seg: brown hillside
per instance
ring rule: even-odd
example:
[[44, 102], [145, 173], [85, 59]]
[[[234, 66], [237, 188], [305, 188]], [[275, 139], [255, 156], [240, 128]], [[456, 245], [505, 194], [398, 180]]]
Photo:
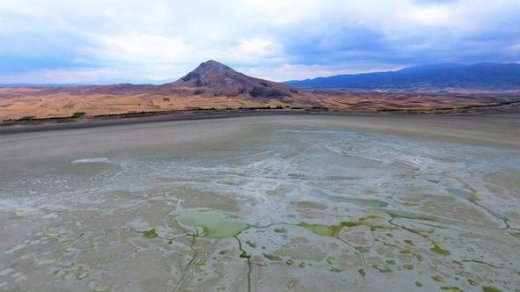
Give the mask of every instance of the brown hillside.
[[510, 100], [512, 98], [488, 94], [480, 97], [474, 94], [461, 96], [448, 94], [392, 93], [361, 93], [310, 91], [302, 90], [298, 91], [283, 84], [247, 76], [234, 70], [227, 66], [215, 61], [208, 61], [201, 64], [193, 71], [175, 82], [159, 85], [138, 85], [128, 84], [98, 85], [74, 87], [0, 87], [0, 121], [11, 119], [32, 118], [69, 117], [78, 112], [84, 112], [89, 116], [177, 110], [213, 109], [276, 108], [301, 110], [326, 108], [333, 111], [381, 111], [406, 110], [419, 111], [437, 109], [453, 109], [494, 104]]
[[202, 63], [194, 70], [178, 80], [172, 83], [161, 86], [162, 91], [171, 89], [191, 92], [195, 95], [212, 96], [224, 96], [233, 97], [238, 96], [258, 98], [280, 98], [292, 96], [298, 91], [283, 84], [251, 77], [238, 72], [227, 66], [216, 61], [211, 60]]

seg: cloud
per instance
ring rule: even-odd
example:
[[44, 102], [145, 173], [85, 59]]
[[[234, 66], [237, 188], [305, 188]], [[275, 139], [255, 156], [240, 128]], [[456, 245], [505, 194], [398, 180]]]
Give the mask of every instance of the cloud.
[[451, 3], [459, 1], [457, 0], [415, 0], [412, 2], [420, 4], [433, 5], [438, 4]]
[[168, 60], [177, 60], [188, 54], [191, 48], [179, 37], [167, 37], [159, 35], [154, 35], [139, 33], [131, 33], [120, 35], [102, 35], [93, 39], [92, 42], [94, 46], [84, 48], [86, 54], [94, 56], [100, 60], [107, 63], [148, 64], [152, 64], [157, 63], [161, 64]]
[[206, 59], [216, 59], [249, 73], [276, 80], [283, 80], [341, 73], [362, 72], [435, 62], [459, 62], [470, 63], [484, 61], [519, 62], [520, 56], [517, 46], [520, 42], [520, 21], [516, 15], [520, 8], [520, 2], [516, 0], [381, 0], [368, 2], [364, 0], [333, 0], [329, 1], [309, 0], [232, 0], [228, 1], [208, 0], [193, 1], [167, 0], [106, 0], [102, 1], [86, 0], [27, 0], [23, 1], [3, 1], [0, 11], [0, 82], [25, 82], [39, 79], [59, 83], [69, 80], [76, 82], [159, 82], [176, 79]]
[[12, 75], [6, 74], [2, 76], [2, 83], [18, 83], [23, 81], [24, 83], [43, 84], [55, 83], [66, 84], [95, 83], [93, 82], [107, 83], [116, 82], [117, 79], [114, 79], [114, 76], [121, 76], [121, 74], [118, 70], [105, 68], [72, 68], [68, 69], [60, 69], [38, 70], [30, 71], [25, 73]]

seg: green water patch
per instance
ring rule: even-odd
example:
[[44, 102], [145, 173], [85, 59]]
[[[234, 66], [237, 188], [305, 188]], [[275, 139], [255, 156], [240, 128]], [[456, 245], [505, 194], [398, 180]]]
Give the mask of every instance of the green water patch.
[[57, 278], [65, 277], [69, 275], [69, 274], [73, 274], [76, 279], [78, 280], [82, 280], [86, 279], [90, 277], [90, 275], [89, 271], [85, 269], [82, 265], [78, 265], [73, 267], [69, 269], [65, 269], [57, 270], [53, 272], [53, 276]]
[[338, 237], [341, 230], [343, 226], [341, 225], [330, 225], [314, 224], [310, 224], [302, 222], [297, 225], [308, 230], [318, 235], [323, 236]]
[[241, 258], [245, 259], [249, 261], [250, 260], [252, 256], [246, 252], [244, 251], [243, 250], [239, 256]]
[[463, 290], [458, 287], [454, 286], [448, 287], [449, 286], [444, 286], [439, 289], [452, 292], [460, 292], [465, 291]]
[[372, 266], [372, 267], [382, 273], [388, 273], [392, 272], [392, 269], [389, 267], [385, 265], [375, 264], [373, 265]]
[[445, 282], [443, 277], [439, 275], [435, 275], [430, 277], [432, 278], [432, 279], [437, 282], [441, 282], [443, 283]]
[[217, 212], [211, 211], [205, 211], [201, 212], [194, 212], [182, 214], [177, 217], [177, 221], [182, 225], [200, 228], [202, 229], [202, 233], [197, 235], [218, 238], [224, 238], [233, 237], [239, 234], [250, 226], [248, 224], [243, 222], [226, 218], [225, 216]]
[[351, 228], [361, 226], [367, 226], [371, 228], [371, 230], [379, 228], [385, 228], [385, 227], [370, 223], [368, 220], [378, 218], [378, 215], [373, 214], [369, 214], [369, 215], [362, 217], [357, 220], [352, 220], [344, 221], [338, 224], [331, 225], [317, 224], [312, 224], [301, 222], [297, 225], [308, 230], [318, 235], [323, 236], [327, 236], [334, 237], [338, 238], [341, 231], [343, 227]]
[[311, 201], [300, 201], [296, 203], [295, 202], [296, 207], [300, 209], [312, 209], [323, 210], [327, 209], [327, 206], [323, 204], [317, 202]]
[[202, 266], [206, 264], [207, 262], [206, 260], [201, 258], [196, 258], [198, 259], [193, 260], [192, 265], [197, 266]]
[[415, 285], [418, 287], [422, 287], [423, 285], [421, 282], [417, 281], [416, 280]]
[[282, 227], [283, 228], [276, 228], [274, 229], [275, 233], [286, 233], [287, 231], [286, 229]]
[[354, 249], [359, 252], [362, 253], [369, 253], [370, 251], [370, 247], [366, 246], [355, 246]]
[[71, 234], [60, 233], [53, 231], [49, 228], [48, 227], [44, 230], [43, 234], [46, 239], [52, 239], [57, 240], [60, 244], [61, 250], [65, 252], [69, 251], [70, 247], [79, 241], [84, 235], [84, 233], [81, 233], [77, 235]]
[[330, 271], [339, 273], [343, 271], [345, 270], [341, 268], [336, 265], [336, 259], [334, 257], [330, 256], [326, 259], [326, 261], [329, 265], [329, 269]]
[[341, 226], [348, 227], [355, 227], [360, 226], [364, 224], [362, 221], [345, 221], [341, 223]]
[[415, 246], [414, 245], [413, 241], [409, 239], [406, 239], [402, 241], [411, 246]]
[[482, 290], [485, 292], [502, 292], [502, 290], [492, 286], [485, 286], [481, 288], [483, 289]]
[[276, 255], [270, 254], [265, 254], [264, 252], [263, 256], [271, 261], [281, 261], [282, 259], [282, 258]]
[[366, 276], [366, 273], [364, 269], [359, 269], [358, 272], [363, 278]]
[[462, 262], [470, 262], [487, 266], [491, 268], [500, 269], [504, 268], [503, 267], [497, 266], [493, 264], [488, 263], [478, 259], [473, 259], [471, 260], [462, 260]]
[[451, 254], [449, 250], [443, 248], [438, 244], [436, 242], [430, 250], [436, 254], [438, 255], [447, 256]]
[[246, 241], [245, 243], [252, 248], [256, 248], [258, 246], [256, 244], [250, 241]]
[[332, 272], [340, 273], [344, 271], [344, 269], [336, 267], [337, 266], [329, 266], [329, 270]]
[[335, 265], [336, 263], [336, 259], [334, 257], [330, 256], [329, 256], [326, 260], [329, 265]]
[[139, 232], [142, 233], [142, 237], [146, 239], [153, 239], [158, 237], [158, 235], [156, 231], [156, 229], [150, 229], [150, 230]]

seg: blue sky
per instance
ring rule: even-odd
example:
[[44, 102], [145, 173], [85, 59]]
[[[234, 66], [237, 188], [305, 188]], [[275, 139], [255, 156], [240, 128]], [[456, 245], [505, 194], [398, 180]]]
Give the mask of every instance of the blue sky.
[[162, 0], [0, 0], [0, 83], [111, 83], [115, 82], [160, 83], [177, 79], [207, 59], [216, 59], [247, 74], [279, 81], [340, 74], [400, 69], [405, 66], [443, 62], [473, 63], [478, 62], [520, 62], [520, 0], [258, 0], [202, 0], [198, 1]]

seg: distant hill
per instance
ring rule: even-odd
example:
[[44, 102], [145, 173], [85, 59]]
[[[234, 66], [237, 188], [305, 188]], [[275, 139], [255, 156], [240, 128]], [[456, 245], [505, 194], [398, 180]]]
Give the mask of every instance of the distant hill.
[[284, 83], [288, 85], [297, 88], [312, 89], [345, 89], [378, 90], [428, 90], [461, 89], [496, 90], [505, 90], [520, 89], [520, 64], [512, 63], [507, 64], [497, 63], [478, 63], [473, 65], [451, 64], [438, 64], [410, 67], [398, 71], [357, 74], [341, 75], [296, 81], [289, 81]]
[[188, 96], [212, 97], [223, 96], [228, 97], [280, 99], [293, 96], [298, 90], [281, 83], [251, 77], [236, 71], [225, 65], [213, 60], [209, 60], [200, 64], [199, 66], [185, 76], [174, 82], [166, 83], [161, 85], [143, 84], [132, 84], [128, 83], [101, 85], [41, 85], [19, 84], [0, 84], [0, 88], [41, 88], [41, 92], [48, 94], [55, 93], [66, 92], [72, 95], [105, 94], [111, 95], [134, 94], [146, 94]]
[[284, 84], [251, 77], [244, 74], [240, 73], [225, 65], [213, 60], [209, 60], [200, 64], [197, 68], [185, 76], [174, 82], [165, 84], [159, 87], [164, 90], [186, 90], [196, 95], [211, 96], [230, 96], [228, 97], [239, 96], [273, 98], [278, 98], [287, 97], [298, 91], [290, 88]]

